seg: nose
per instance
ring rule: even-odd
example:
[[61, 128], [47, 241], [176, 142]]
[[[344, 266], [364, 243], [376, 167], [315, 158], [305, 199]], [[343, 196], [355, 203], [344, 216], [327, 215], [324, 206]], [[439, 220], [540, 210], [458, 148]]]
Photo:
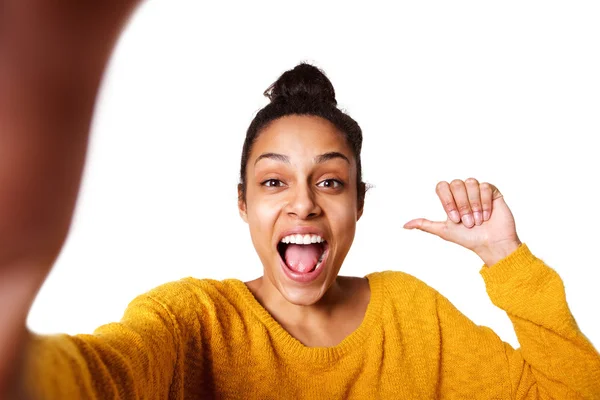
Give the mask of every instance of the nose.
[[296, 185], [293, 190], [289, 190], [290, 198], [287, 208], [288, 215], [301, 219], [311, 219], [320, 215], [322, 211], [316, 200], [315, 194], [310, 185], [308, 184], [303, 184], [301, 185]]

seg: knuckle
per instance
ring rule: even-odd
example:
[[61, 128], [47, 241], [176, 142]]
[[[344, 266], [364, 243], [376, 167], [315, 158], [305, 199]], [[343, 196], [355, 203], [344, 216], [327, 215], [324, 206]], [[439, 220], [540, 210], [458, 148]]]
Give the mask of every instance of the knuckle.
[[488, 182], [484, 182], [480, 184], [480, 190], [484, 191], [491, 191], [492, 189], [491, 184], [487, 183]]
[[453, 188], [462, 187], [464, 183], [463, 182], [462, 180], [458, 179], [454, 179], [450, 184]]
[[452, 211], [456, 210], [456, 209], [455, 205], [453, 201], [445, 201], [443, 204], [444, 209], [449, 212]]
[[480, 203], [478, 202], [472, 202], [470, 208], [474, 211], [481, 211], [482, 209], [482, 207]]
[[471, 212], [471, 209], [469, 205], [465, 204], [463, 205], [459, 205], [458, 208], [461, 215], [468, 214]]

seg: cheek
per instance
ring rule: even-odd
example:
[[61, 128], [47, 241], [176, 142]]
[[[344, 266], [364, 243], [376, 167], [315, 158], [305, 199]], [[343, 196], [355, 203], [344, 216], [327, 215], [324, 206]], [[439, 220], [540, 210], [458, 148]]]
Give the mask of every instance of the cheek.
[[345, 243], [351, 243], [354, 237], [357, 217], [356, 202], [352, 201], [334, 204], [329, 208], [329, 220], [331, 224], [331, 227], [335, 235], [340, 240], [340, 244]]
[[344, 214], [340, 216], [339, 223], [339, 227], [346, 236], [351, 236], [353, 239], [355, 231], [357, 214], [354, 210], [346, 209]]
[[270, 244], [275, 223], [279, 214], [280, 207], [276, 204], [266, 201], [257, 201], [248, 205], [247, 216], [248, 214], [248, 222], [253, 241], [258, 242], [266, 242]]

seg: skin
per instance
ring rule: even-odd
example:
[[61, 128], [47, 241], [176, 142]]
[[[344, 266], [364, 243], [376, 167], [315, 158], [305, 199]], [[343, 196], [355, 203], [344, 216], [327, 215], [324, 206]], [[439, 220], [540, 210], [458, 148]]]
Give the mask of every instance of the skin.
[[0, 399], [21, 398], [19, 365], [29, 337], [25, 322], [31, 305], [60, 251], [68, 232], [77, 196], [86, 153], [91, 118], [100, 81], [115, 42], [138, 1], [94, 0], [77, 2], [34, 0], [0, 0], [0, 189], [0, 304], [5, 305], [0, 313]]
[[521, 242], [517, 235], [514, 217], [498, 188], [488, 182], [480, 183], [476, 178], [469, 178], [464, 181], [457, 179], [449, 183], [445, 181], [439, 182], [436, 187], [436, 193], [447, 215], [447, 220], [434, 222], [423, 218], [413, 219], [403, 226], [407, 229], [418, 229], [435, 235], [443, 239], [457, 244], [476, 253], [488, 267], [493, 265], [510, 254], [518, 248]]
[[[113, 0], [74, 2], [37, 0], [0, 0], [0, 151], [0, 300], [0, 304], [7, 305], [0, 313], [0, 399], [22, 398], [20, 362], [27, 348], [29, 335], [25, 322], [31, 305], [60, 251], [68, 233], [78, 192], [85, 158], [91, 119], [100, 81], [115, 42], [138, 0]], [[249, 165], [247, 199], [239, 205], [242, 217], [248, 220], [253, 241], [265, 268], [265, 276], [247, 284], [256, 296], [290, 333], [307, 345], [335, 345], [359, 325], [369, 300], [368, 286], [364, 279], [341, 277], [337, 275], [353, 239], [355, 225], [361, 214], [357, 201], [352, 156], [342, 140], [322, 121], [304, 121], [302, 135], [319, 129], [327, 139], [320, 139], [318, 153], [335, 149], [350, 160], [347, 166], [340, 160], [330, 160], [326, 166], [314, 166], [315, 141], [302, 148], [292, 134], [264, 134], [257, 141]], [[440, 182], [437, 187], [438, 195], [449, 216], [445, 222], [435, 222], [420, 218], [406, 223], [405, 228], [423, 230], [474, 251], [490, 267], [519, 246], [512, 215], [499, 191], [492, 185], [469, 179], [465, 181]], [[313, 284], [299, 288], [285, 283], [274, 270], [274, 233], [287, 224], [321, 223], [331, 243], [332, 256], [326, 264], [327, 271]], [[291, 152], [286, 174], [290, 187], [274, 195], [257, 184], [257, 173], [267, 161], [252, 165], [261, 152], [277, 143], [279, 152]], [[329, 167], [348, 180], [344, 190], [335, 195], [315, 188], [315, 184]], [[324, 339], [313, 340], [314, 333], [324, 333]], [[339, 328], [339, 335], [329, 333]], [[264, 214], [266, 221], [256, 219]]]
[[[247, 181], [246, 200], [239, 202], [240, 215], [248, 223], [253, 244], [264, 267], [264, 276], [247, 284], [255, 296], [284, 327], [305, 344], [318, 345], [335, 345], [360, 325], [369, 299], [369, 291], [366, 279], [337, 277], [354, 237], [356, 224], [362, 213], [358, 203], [356, 179], [356, 161], [343, 135], [328, 120], [310, 116], [288, 116], [276, 120], [261, 132], [252, 149], [247, 167]], [[321, 267], [324, 272], [313, 282], [300, 284], [287, 278], [282, 270], [277, 245], [284, 232], [297, 227], [312, 227], [318, 230], [329, 245], [328, 256]], [[319, 158], [326, 154], [336, 154], [325, 160]], [[341, 331], [338, 326], [347, 327]]]
[[[252, 240], [264, 268], [264, 276], [246, 284], [257, 299], [286, 330], [307, 346], [334, 346], [340, 342], [361, 324], [370, 298], [368, 282], [363, 278], [339, 277], [338, 273], [354, 239], [356, 224], [362, 214], [362, 209], [358, 206], [356, 180], [356, 161], [343, 135], [329, 121], [313, 116], [288, 116], [274, 121], [261, 132], [252, 149], [247, 166], [247, 184], [246, 199], [241, 199], [238, 205], [241, 217], [248, 223]], [[405, 229], [419, 229], [460, 245], [475, 252], [488, 265], [492, 265], [516, 250], [520, 243], [516, 231], [513, 217], [497, 187], [471, 179], [437, 183], [436, 191], [449, 219], [443, 222], [433, 222], [423, 218], [412, 220], [405, 224]], [[283, 233], [298, 226], [311, 226], [322, 232], [329, 245], [329, 256], [323, 266], [324, 272], [314, 281], [307, 284], [299, 284], [287, 278], [283, 272], [276, 246]], [[343, 157], [335, 157], [320, 163], [316, 161], [322, 154], [338, 153]], [[343, 183], [338, 187], [326, 187], [324, 183], [335, 179]]]

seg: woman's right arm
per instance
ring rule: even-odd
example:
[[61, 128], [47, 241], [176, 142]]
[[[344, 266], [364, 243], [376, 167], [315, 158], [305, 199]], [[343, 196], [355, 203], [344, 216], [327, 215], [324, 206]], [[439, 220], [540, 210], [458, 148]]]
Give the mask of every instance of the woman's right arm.
[[[185, 385], [186, 345], [191, 338], [186, 318], [181, 319], [186, 313], [180, 313], [184, 288], [177, 281], [154, 289], [131, 302], [120, 322], [101, 326], [91, 335], [57, 335], [31, 336], [25, 352], [21, 379], [22, 397], [30, 399], [165, 399], [170, 397], [179, 398], [185, 393], [190, 394]], [[194, 373], [201, 377], [202, 365], [195, 365]], [[197, 379], [193, 382], [198, 388], [202, 388], [201, 381]], [[197, 349], [200, 354], [202, 349], [198, 345]]]
[[0, 315], [0, 399], [17, 390], [14, 383], [20, 381], [22, 370], [13, 366], [23, 361], [29, 337], [26, 327], [26, 320], [31, 304], [61, 249], [68, 232], [80, 184], [92, 115], [99, 85], [114, 44], [138, 0], [68, 1], [24, 0], [0, 0], [0, 302], [3, 306]]

